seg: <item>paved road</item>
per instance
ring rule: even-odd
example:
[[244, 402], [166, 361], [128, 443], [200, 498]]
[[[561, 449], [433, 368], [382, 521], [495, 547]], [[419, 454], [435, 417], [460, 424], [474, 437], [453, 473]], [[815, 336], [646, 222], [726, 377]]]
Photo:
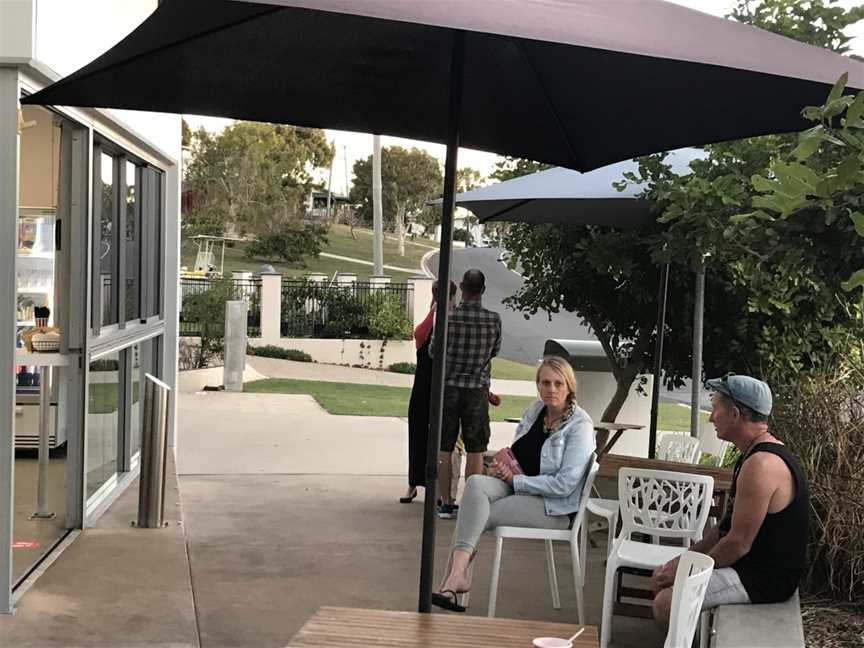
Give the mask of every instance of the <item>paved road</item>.
[[[540, 312], [526, 320], [522, 314], [514, 311], [504, 305], [502, 300], [515, 294], [523, 284], [521, 277], [510, 271], [502, 264], [498, 262], [499, 248], [471, 248], [453, 250], [451, 277], [457, 282], [468, 268], [478, 268], [486, 274], [487, 287], [484, 303], [487, 307], [500, 313], [503, 328], [501, 357], [515, 361], [534, 365], [541, 355], [546, 339], [553, 338], [595, 340], [588, 327], [581, 324], [577, 315], [570, 313], [553, 314], [550, 321], [548, 313]], [[427, 259], [428, 269], [437, 275], [438, 255], [434, 254]]]
[[[523, 283], [523, 279], [496, 260], [501, 250], [497, 248], [470, 248], [453, 250], [451, 276], [457, 283], [466, 270], [472, 267], [478, 268], [486, 274], [487, 288], [484, 303], [487, 307], [500, 313], [502, 320], [502, 357], [515, 361], [531, 364], [535, 363], [541, 355], [546, 339], [552, 338], [596, 340], [589, 328], [581, 323], [577, 315], [572, 313], [561, 313], [553, 315], [550, 321], [548, 313], [542, 312], [526, 320], [523, 315], [505, 306], [502, 301], [517, 292]], [[673, 391], [661, 390], [660, 396], [662, 401], [689, 404], [691, 398], [689, 380], [685, 386]], [[437, 275], [438, 253], [427, 258], [427, 269]], [[703, 409], [710, 409], [710, 401], [704, 390], [701, 401]]]

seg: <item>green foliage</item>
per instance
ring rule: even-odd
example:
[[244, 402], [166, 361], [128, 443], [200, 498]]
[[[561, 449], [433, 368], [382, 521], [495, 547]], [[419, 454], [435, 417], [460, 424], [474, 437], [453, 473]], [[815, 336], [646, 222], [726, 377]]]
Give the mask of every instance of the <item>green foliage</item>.
[[368, 319], [368, 326], [370, 337], [374, 339], [388, 340], [393, 339], [401, 340], [410, 338], [412, 334], [412, 323], [406, 314], [404, 306], [397, 295], [380, 292], [376, 292], [369, 297], [365, 305], [365, 314]]
[[247, 354], [260, 357], [264, 357], [295, 361], [300, 362], [313, 362], [312, 357], [303, 351], [296, 349], [287, 349], [273, 345], [266, 345], [255, 347], [250, 345], [247, 349]]
[[797, 376], [793, 383], [776, 385], [771, 429], [798, 457], [807, 475], [811, 501], [809, 562], [801, 590], [814, 594], [828, 593], [848, 601], [861, 601], [864, 596], [864, 536], [861, 531], [864, 520], [864, 481], [861, 476], [864, 462], [864, 369], [859, 358], [839, 358], [822, 369]]
[[837, 5], [840, 0], [777, 0], [755, 3], [751, 0], [739, 0], [730, 15], [736, 20], [813, 45], [840, 53], [845, 53], [849, 51], [852, 38], [845, 34], [844, 29], [864, 18], [864, 5], [846, 9]]
[[252, 122], [236, 122], [215, 136], [200, 128], [192, 137], [192, 160], [187, 166], [184, 179], [189, 190], [195, 199], [190, 201], [192, 210], [184, 218], [185, 233], [223, 234], [230, 229], [242, 234], [260, 238], [282, 233], [289, 229], [302, 230], [311, 224], [306, 222], [304, 200], [314, 185], [311, 173], [315, 168], [326, 168], [332, 159], [333, 151], [322, 130]]
[[393, 363], [387, 367], [387, 371], [403, 374], [409, 374], [413, 375], [416, 371], [416, 364], [409, 362], [401, 362], [397, 363]]
[[518, 158], [506, 157], [502, 160], [496, 162], [493, 172], [490, 174], [490, 178], [500, 181], [504, 181], [552, 168], [552, 165]]
[[119, 364], [118, 360], [109, 358], [103, 359], [105, 358], [92, 361], [89, 368], [90, 372], [104, 372], [117, 371], [119, 368]]
[[225, 304], [234, 297], [233, 281], [229, 278], [218, 278], [210, 281], [208, 290], [187, 296], [183, 301], [182, 310], [185, 321], [195, 322], [200, 333], [200, 344], [193, 350], [192, 368], [203, 368], [208, 366], [211, 361], [221, 358], [224, 350]]
[[[408, 149], [396, 146], [382, 148], [381, 161], [383, 220], [397, 230], [399, 223], [423, 213], [427, 202], [441, 194], [443, 185], [442, 173], [437, 159], [424, 151], [416, 148]], [[357, 206], [357, 215], [361, 223], [372, 224], [372, 155], [367, 158], [356, 161], [353, 168], [353, 182], [349, 197], [350, 201]], [[435, 210], [430, 209], [427, 214], [434, 214]]]
[[287, 226], [280, 230], [267, 233], [248, 243], [245, 250], [247, 258], [298, 264], [302, 267], [306, 266], [303, 260], [306, 256], [318, 257], [322, 248], [327, 242], [327, 231], [324, 227], [313, 225], [300, 228]]

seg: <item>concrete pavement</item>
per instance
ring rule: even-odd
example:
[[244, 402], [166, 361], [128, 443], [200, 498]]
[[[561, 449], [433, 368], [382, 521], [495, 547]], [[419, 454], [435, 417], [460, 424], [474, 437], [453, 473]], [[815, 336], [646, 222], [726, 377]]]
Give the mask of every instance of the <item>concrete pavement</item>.
[[[20, 602], [17, 616], [0, 618], [0, 645], [25, 648], [166, 647], [204, 646], [208, 648], [283, 646], [317, 608], [324, 604], [402, 610], [416, 610], [422, 513], [421, 498], [407, 506], [397, 502], [405, 487], [405, 422], [400, 419], [368, 419], [323, 415], [310, 400], [287, 395], [210, 393], [178, 395], [182, 507], [175, 482], [169, 482], [167, 528], [156, 531], [129, 528], [138, 499], [134, 486], [119, 499], [95, 529], [85, 529]], [[563, 610], [551, 608], [542, 542], [507, 541], [499, 595], [499, 616], [575, 623], [575, 598], [571, 584], [568, 550], [562, 545], [556, 551]], [[662, 645], [662, 636], [650, 621], [615, 617], [615, 648]], [[589, 552], [586, 591], [587, 623], [599, 623], [605, 548], [598, 533], [599, 547]], [[491, 539], [483, 538], [476, 563], [470, 614], [485, 615], [492, 558]], [[437, 521], [436, 576], [443, 571], [454, 522]], [[503, 424], [494, 433], [508, 441], [513, 425]]]

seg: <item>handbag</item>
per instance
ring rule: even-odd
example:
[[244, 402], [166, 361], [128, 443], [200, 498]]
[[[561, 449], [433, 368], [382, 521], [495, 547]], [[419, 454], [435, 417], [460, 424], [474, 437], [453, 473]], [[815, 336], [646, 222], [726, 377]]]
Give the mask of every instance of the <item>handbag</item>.
[[510, 447], [504, 447], [497, 452], [494, 457], [499, 463], [507, 467], [513, 475], [517, 475], [524, 474], [522, 469], [518, 461], [512, 451]]

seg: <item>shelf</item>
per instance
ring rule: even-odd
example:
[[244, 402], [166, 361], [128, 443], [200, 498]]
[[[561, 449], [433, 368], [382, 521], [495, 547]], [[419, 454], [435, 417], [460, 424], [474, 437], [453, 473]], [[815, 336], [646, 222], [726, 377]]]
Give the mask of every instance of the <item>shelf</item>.
[[58, 352], [32, 353], [15, 349], [15, 365], [44, 366], [69, 366], [75, 356], [74, 354], [61, 354]]

